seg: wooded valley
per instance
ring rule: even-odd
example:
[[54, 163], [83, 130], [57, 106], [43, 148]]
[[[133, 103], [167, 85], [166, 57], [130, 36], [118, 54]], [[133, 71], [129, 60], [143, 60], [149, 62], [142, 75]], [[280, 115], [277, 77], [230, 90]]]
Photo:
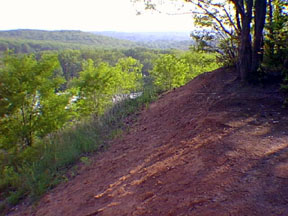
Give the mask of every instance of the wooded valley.
[[[287, 1], [283, 0], [268, 1], [264, 0], [239, 0], [225, 1], [187, 0], [201, 11], [194, 14], [195, 24], [201, 28], [191, 32], [189, 40], [175, 39], [161, 40], [156, 36], [144, 41], [133, 34], [109, 32], [95, 33], [73, 31], [12, 30], [0, 32], [0, 211], [6, 212], [23, 199], [34, 201], [61, 182], [65, 182], [77, 175], [75, 164], [79, 161], [87, 166], [91, 163], [89, 156], [96, 152], [103, 151], [108, 148], [108, 143], [115, 138], [119, 138], [122, 134], [135, 120], [140, 110], [148, 108], [150, 103], [184, 85], [205, 72], [211, 71], [223, 67], [216, 73], [223, 78], [218, 80], [210, 74], [212, 80], [217, 80], [217, 87], [219, 91], [201, 99], [200, 104], [206, 102], [207, 110], [214, 107], [209, 103], [212, 98], [217, 105], [216, 94], [221, 101], [223, 97], [229, 95], [229, 105], [233, 99], [226, 88], [230, 85], [237, 90], [234, 96], [239, 99], [240, 85], [245, 89], [263, 88], [260, 93], [267, 97], [266, 86], [278, 85], [285, 98], [281, 106], [287, 107], [288, 71], [288, 20]], [[201, 91], [207, 89], [212, 91], [211, 83], [202, 74]], [[145, 10], [157, 10], [157, 4], [144, 1]], [[194, 79], [195, 88], [190, 86], [195, 95], [207, 94], [199, 91]], [[166, 100], [174, 106], [173, 111], [177, 110], [177, 104], [172, 103], [168, 95]], [[181, 89], [175, 93], [181, 103]], [[226, 134], [226, 125], [219, 124], [222, 129]], [[158, 110], [160, 114], [154, 118], [162, 117], [162, 113]], [[244, 104], [237, 102], [240, 108]], [[222, 80], [225, 86], [219, 85]], [[112, 38], [116, 34], [119, 38]], [[177, 121], [183, 117], [179, 115]], [[230, 74], [224, 75], [227, 70]], [[134, 39], [129, 41], [129, 36]], [[206, 81], [210, 86], [206, 86]]]

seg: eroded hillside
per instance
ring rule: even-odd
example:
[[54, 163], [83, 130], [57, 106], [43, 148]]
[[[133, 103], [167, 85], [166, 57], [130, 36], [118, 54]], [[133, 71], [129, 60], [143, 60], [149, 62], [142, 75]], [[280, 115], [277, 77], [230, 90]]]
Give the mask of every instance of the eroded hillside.
[[29, 207], [23, 204], [9, 215], [49, 215], [53, 216], [68, 215], [86, 216], [99, 215], [203, 215], [260, 215], [288, 215], [288, 132], [287, 128], [288, 116], [287, 109], [282, 108], [283, 99], [276, 86], [270, 86], [265, 88], [244, 86], [236, 78], [236, 74], [233, 69], [221, 69], [201, 75], [183, 87], [162, 95], [160, 99], [139, 114], [138, 119], [129, 130], [117, 139], [110, 143], [110, 148], [106, 151], [97, 155], [90, 166], [82, 167], [80, 174], [67, 183], [63, 183], [43, 197], [35, 207]]

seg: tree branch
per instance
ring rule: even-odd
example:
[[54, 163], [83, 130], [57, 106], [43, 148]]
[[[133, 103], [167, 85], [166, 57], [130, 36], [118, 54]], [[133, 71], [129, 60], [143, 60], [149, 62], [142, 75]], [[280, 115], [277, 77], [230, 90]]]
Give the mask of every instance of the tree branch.
[[219, 21], [219, 17], [218, 19], [214, 14], [209, 11], [207, 10], [209, 9], [204, 8], [202, 4], [201, 6], [201, 3], [198, 2], [196, 5], [203, 10], [204, 10], [207, 15], [215, 20], [221, 28], [222, 30], [223, 31], [230, 36], [232, 36], [232, 33], [227, 30], [222, 23], [220, 19]]
[[237, 36], [240, 32], [240, 31], [235, 24], [231, 18], [230, 14], [228, 12], [224, 6], [223, 8], [225, 13], [228, 18], [228, 19], [230, 23], [233, 27], [234, 29], [237, 33]]
[[242, 30], [239, 14], [239, 11], [236, 7], [236, 16], [235, 14], [236, 18], [237, 26], [239, 30], [239, 34]]

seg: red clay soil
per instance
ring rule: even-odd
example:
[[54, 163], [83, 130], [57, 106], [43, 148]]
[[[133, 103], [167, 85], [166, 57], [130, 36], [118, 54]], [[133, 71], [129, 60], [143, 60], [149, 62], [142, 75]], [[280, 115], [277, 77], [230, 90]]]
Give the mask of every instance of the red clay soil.
[[41, 199], [37, 205], [31, 206], [23, 205], [15, 209], [10, 215], [68, 216], [116, 216], [133, 215], [178, 216], [182, 215], [213, 216], [218, 215], [222, 216], [253, 215], [265, 216], [288, 215], [288, 132], [287, 128], [288, 116], [287, 109], [281, 108], [284, 99], [275, 87], [260, 88], [242, 85], [237, 79], [233, 69], [220, 69], [215, 71], [201, 75], [185, 86], [165, 94], [157, 101], [141, 112], [135, 124], [119, 138], [111, 142], [108, 150], [95, 156], [92, 164], [81, 169], [80, 173], [69, 182], [63, 183], [51, 191]]

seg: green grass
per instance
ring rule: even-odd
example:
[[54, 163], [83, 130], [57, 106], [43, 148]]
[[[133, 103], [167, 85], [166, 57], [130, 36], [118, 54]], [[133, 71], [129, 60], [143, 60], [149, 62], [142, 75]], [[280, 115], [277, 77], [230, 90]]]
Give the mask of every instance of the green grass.
[[18, 164], [14, 166], [11, 162], [12, 158], [4, 159], [0, 159], [3, 163], [0, 167], [2, 167], [0, 174], [0, 211], [4, 212], [10, 207], [17, 204], [24, 198], [27, 198], [32, 202], [38, 199], [46, 192], [61, 182], [68, 180], [68, 173], [71, 178], [77, 174], [77, 167], [76, 163], [79, 161], [87, 165], [91, 163], [89, 156], [100, 149], [107, 148], [107, 141], [120, 136], [127, 127], [123, 120], [129, 116], [132, 118], [137, 118], [132, 116], [143, 107], [147, 107], [151, 102], [157, 98], [157, 92], [151, 87], [145, 90], [141, 96], [133, 100], [129, 99], [123, 101], [115, 105], [99, 118], [94, 118], [86, 119], [76, 123], [72, 123], [69, 127], [50, 135], [44, 139], [38, 141], [36, 145], [25, 150], [18, 157], [12, 159]]

